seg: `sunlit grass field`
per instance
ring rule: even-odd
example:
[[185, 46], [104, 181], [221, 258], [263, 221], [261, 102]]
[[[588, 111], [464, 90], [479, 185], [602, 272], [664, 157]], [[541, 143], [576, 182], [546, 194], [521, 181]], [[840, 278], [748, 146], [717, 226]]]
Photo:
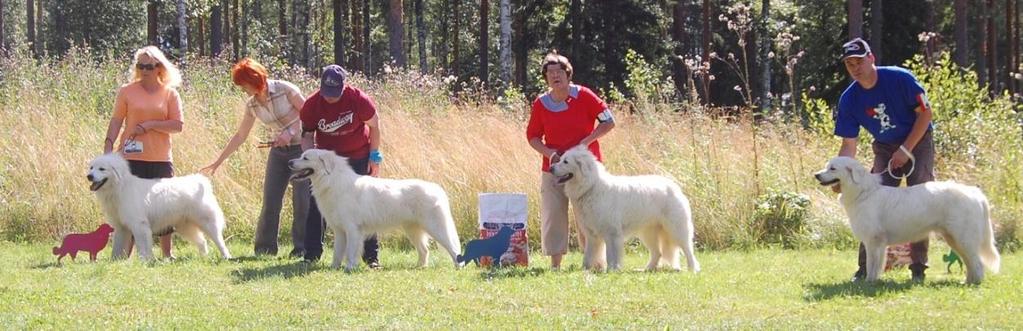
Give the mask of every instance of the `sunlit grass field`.
[[382, 269], [345, 272], [328, 268], [328, 261], [309, 266], [287, 258], [253, 258], [247, 242], [232, 241], [231, 248], [240, 258], [233, 261], [197, 257], [193, 247], [180, 247], [177, 260], [150, 263], [109, 260], [109, 249], [94, 263], [67, 260], [58, 266], [47, 245], [0, 242], [0, 303], [0, 324], [9, 329], [631, 329], [989, 329], [1017, 329], [1023, 327], [1023, 277], [1019, 271], [1023, 263], [1020, 254], [1003, 256], [1003, 273], [987, 277], [980, 286], [961, 285], [965, 275], [955, 267], [949, 275], [939, 257], [946, 248], [936, 243], [931, 252], [932, 267], [924, 284], [911, 282], [905, 268], [889, 271], [877, 284], [849, 282], [855, 263], [854, 250], [774, 250], [697, 252], [704, 271], [696, 275], [685, 272], [639, 272], [645, 261], [645, 250], [629, 250], [623, 272], [606, 274], [579, 271], [581, 255], [569, 254], [564, 270], [550, 272], [543, 257], [533, 254], [531, 267], [491, 271], [469, 266], [456, 271], [441, 250], [433, 250], [430, 268], [415, 269], [415, 253], [385, 247], [381, 254]]

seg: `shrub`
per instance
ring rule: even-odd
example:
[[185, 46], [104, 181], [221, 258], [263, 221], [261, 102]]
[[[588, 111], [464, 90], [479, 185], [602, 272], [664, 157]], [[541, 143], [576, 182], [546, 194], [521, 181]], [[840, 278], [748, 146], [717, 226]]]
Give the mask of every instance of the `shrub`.
[[757, 198], [752, 227], [761, 243], [778, 244], [785, 248], [796, 248], [806, 233], [807, 221], [809, 213], [810, 199], [804, 194], [793, 192], [772, 192]]

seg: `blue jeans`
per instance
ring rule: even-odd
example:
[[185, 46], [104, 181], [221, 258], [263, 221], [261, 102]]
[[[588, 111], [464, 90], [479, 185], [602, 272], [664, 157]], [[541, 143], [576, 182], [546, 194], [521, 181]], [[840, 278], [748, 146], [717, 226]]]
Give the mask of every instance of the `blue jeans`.
[[[323, 251], [323, 244], [325, 223], [318, 208], [315, 197], [310, 198], [310, 205], [306, 223], [305, 250], [304, 259], [308, 261], [315, 261], [319, 259]], [[369, 263], [378, 261], [379, 243], [376, 234], [371, 234], [364, 242], [363, 261]], [[361, 159], [348, 159], [349, 164], [357, 174], [364, 175], [368, 175], [368, 158]]]

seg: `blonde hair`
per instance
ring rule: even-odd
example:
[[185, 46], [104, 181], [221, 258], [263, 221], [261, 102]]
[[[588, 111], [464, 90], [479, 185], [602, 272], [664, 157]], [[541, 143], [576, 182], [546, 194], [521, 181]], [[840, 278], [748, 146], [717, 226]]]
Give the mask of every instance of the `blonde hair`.
[[132, 80], [137, 81], [141, 80], [141, 74], [136, 66], [143, 54], [159, 62], [161, 69], [157, 73], [159, 82], [163, 85], [172, 88], [178, 87], [182, 81], [180, 71], [171, 63], [160, 49], [154, 46], [146, 46], [136, 51], [134, 55], [134, 60], [131, 67], [132, 73]]

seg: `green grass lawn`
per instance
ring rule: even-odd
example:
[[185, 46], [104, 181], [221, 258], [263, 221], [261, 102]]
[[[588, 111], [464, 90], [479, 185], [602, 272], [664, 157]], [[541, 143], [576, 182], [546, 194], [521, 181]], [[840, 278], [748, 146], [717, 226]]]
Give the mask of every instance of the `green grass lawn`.
[[513, 268], [490, 272], [470, 266], [456, 271], [440, 251], [434, 249], [428, 269], [414, 269], [415, 253], [384, 249], [380, 254], [384, 269], [350, 273], [329, 269], [329, 260], [310, 266], [285, 258], [252, 258], [248, 245], [232, 244], [233, 253], [242, 257], [232, 261], [196, 257], [194, 248], [177, 244], [178, 260], [167, 262], [109, 261], [109, 246], [96, 264], [66, 259], [64, 265], [57, 265], [48, 245], [0, 243], [0, 324], [5, 329], [269, 329], [296, 328], [335, 329], [539, 329], [615, 328], [660, 329], [752, 328], [791, 329], [877, 328], [950, 329], [978, 328], [1023, 329], [1023, 278], [1018, 271], [1023, 261], [1020, 254], [1003, 256], [1003, 273], [989, 276], [981, 286], [960, 285], [965, 276], [959, 271], [947, 274], [939, 256], [948, 249], [934, 240], [927, 282], [910, 283], [907, 269], [887, 273], [877, 284], [849, 283], [854, 267], [854, 251], [816, 251], [766, 250], [747, 252], [701, 252], [697, 255], [704, 269], [700, 274], [632, 271], [645, 265], [645, 253], [629, 252], [624, 273], [596, 274], [580, 271], [581, 254], [568, 255], [565, 270], [552, 273], [541, 255], [531, 255], [533, 268]]

